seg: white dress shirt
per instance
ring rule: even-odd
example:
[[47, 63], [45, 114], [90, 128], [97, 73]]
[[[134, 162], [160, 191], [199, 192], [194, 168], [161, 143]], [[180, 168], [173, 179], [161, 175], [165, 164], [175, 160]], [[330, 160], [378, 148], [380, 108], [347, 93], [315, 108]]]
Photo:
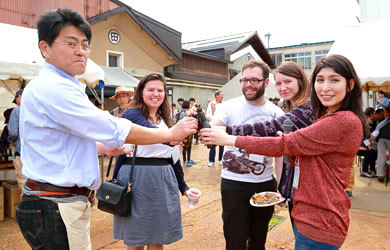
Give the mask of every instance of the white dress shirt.
[[45, 63], [38, 76], [31, 80], [24, 91], [21, 105], [20, 124], [20, 132], [22, 149], [23, 175], [27, 178], [38, 181], [66, 187], [71, 186], [86, 187], [92, 189], [98, 189], [100, 182], [96, 141], [103, 143], [106, 147], [122, 147], [130, 131], [132, 123], [128, 120], [114, 117], [107, 112], [96, 108], [85, 93], [85, 85], [49, 63]]

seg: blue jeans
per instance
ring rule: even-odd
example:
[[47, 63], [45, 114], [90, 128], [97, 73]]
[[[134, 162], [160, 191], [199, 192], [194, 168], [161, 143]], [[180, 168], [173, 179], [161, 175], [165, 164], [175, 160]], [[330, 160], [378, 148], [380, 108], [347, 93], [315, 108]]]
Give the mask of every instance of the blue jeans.
[[[216, 146], [215, 146], [211, 148], [210, 147], [209, 156], [209, 162], [215, 162], [216, 148]], [[219, 161], [222, 161], [223, 152], [224, 150], [224, 146], [219, 146]]]
[[308, 238], [299, 233], [295, 225], [294, 226], [295, 241], [295, 245], [294, 249], [299, 250], [336, 250], [341, 248], [339, 246], [335, 246], [324, 243], [319, 242]]
[[26, 195], [24, 194], [16, 212], [16, 217], [20, 230], [28, 244], [30, 245], [32, 249], [54, 249], [56, 250], [69, 249], [66, 227], [63, 222], [57, 204], [51, 201], [39, 198], [40, 197]]

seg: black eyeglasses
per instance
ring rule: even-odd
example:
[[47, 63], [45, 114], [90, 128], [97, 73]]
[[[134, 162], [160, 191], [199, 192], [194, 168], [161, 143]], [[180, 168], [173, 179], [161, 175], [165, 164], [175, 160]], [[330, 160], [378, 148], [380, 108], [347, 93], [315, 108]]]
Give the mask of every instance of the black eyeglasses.
[[259, 84], [259, 82], [263, 81], [267, 78], [260, 79], [256, 78], [254, 78], [249, 79], [243, 78], [238, 81], [242, 84], [246, 84], [250, 83], [251, 85], [255, 85]]

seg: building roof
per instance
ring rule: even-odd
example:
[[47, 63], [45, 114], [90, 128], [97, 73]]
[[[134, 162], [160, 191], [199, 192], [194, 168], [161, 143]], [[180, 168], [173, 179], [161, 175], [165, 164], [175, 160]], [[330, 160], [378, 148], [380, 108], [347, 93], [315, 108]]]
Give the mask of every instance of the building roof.
[[281, 49], [290, 48], [303, 47], [319, 45], [330, 43], [332, 43], [335, 41], [333, 40], [329, 41], [327, 41], [311, 43], [303, 43], [295, 45], [282, 46], [278, 47], [269, 48], [268, 50], [272, 50]]
[[179, 63], [183, 62], [182, 61], [181, 40], [181, 33], [151, 18], [133, 9], [120, 1], [116, 0], [110, 0], [121, 7], [119, 7], [88, 19], [89, 24], [94, 24], [98, 23], [123, 12], [127, 13], [151, 38], [158, 44], [175, 60]]
[[275, 66], [270, 55], [267, 50], [264, 46], [257, 32], [256, 31], [247, 32], [231, 35], [209, 39], [184, 43], [182, 44], [182, 48], [188, 50], [200, 53], [206, 54], [210, 51], [222, 50], [226, 60], [230, 60], [230, 55], [248, 46], [252, 46], [256, 52], [262, 59], [265, 62], [272, 68], [276, 67]]
[[231, 61], [227, 60], [223, 59], [225, 58], [220, 58], [213, 56], [212, 56], [205, 54], [200, 53], [189, 50], [183, 49], [182, 52], [183, 54], [187, 54], [196, 56], [208, 59], [215, 61], [217, 61], [227, 63], [232, 63]]

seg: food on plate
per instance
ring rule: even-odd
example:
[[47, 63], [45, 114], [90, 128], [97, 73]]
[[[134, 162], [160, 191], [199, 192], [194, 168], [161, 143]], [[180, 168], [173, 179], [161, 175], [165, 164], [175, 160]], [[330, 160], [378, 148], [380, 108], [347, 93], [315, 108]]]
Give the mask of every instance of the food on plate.
[[269, 193], [255, 193], [252, 197], [253, 203], [256, 205], [264, 205], [269, 204], [276, 203], [280, 201], [280, 197], [275, 193], [267, 192]]

